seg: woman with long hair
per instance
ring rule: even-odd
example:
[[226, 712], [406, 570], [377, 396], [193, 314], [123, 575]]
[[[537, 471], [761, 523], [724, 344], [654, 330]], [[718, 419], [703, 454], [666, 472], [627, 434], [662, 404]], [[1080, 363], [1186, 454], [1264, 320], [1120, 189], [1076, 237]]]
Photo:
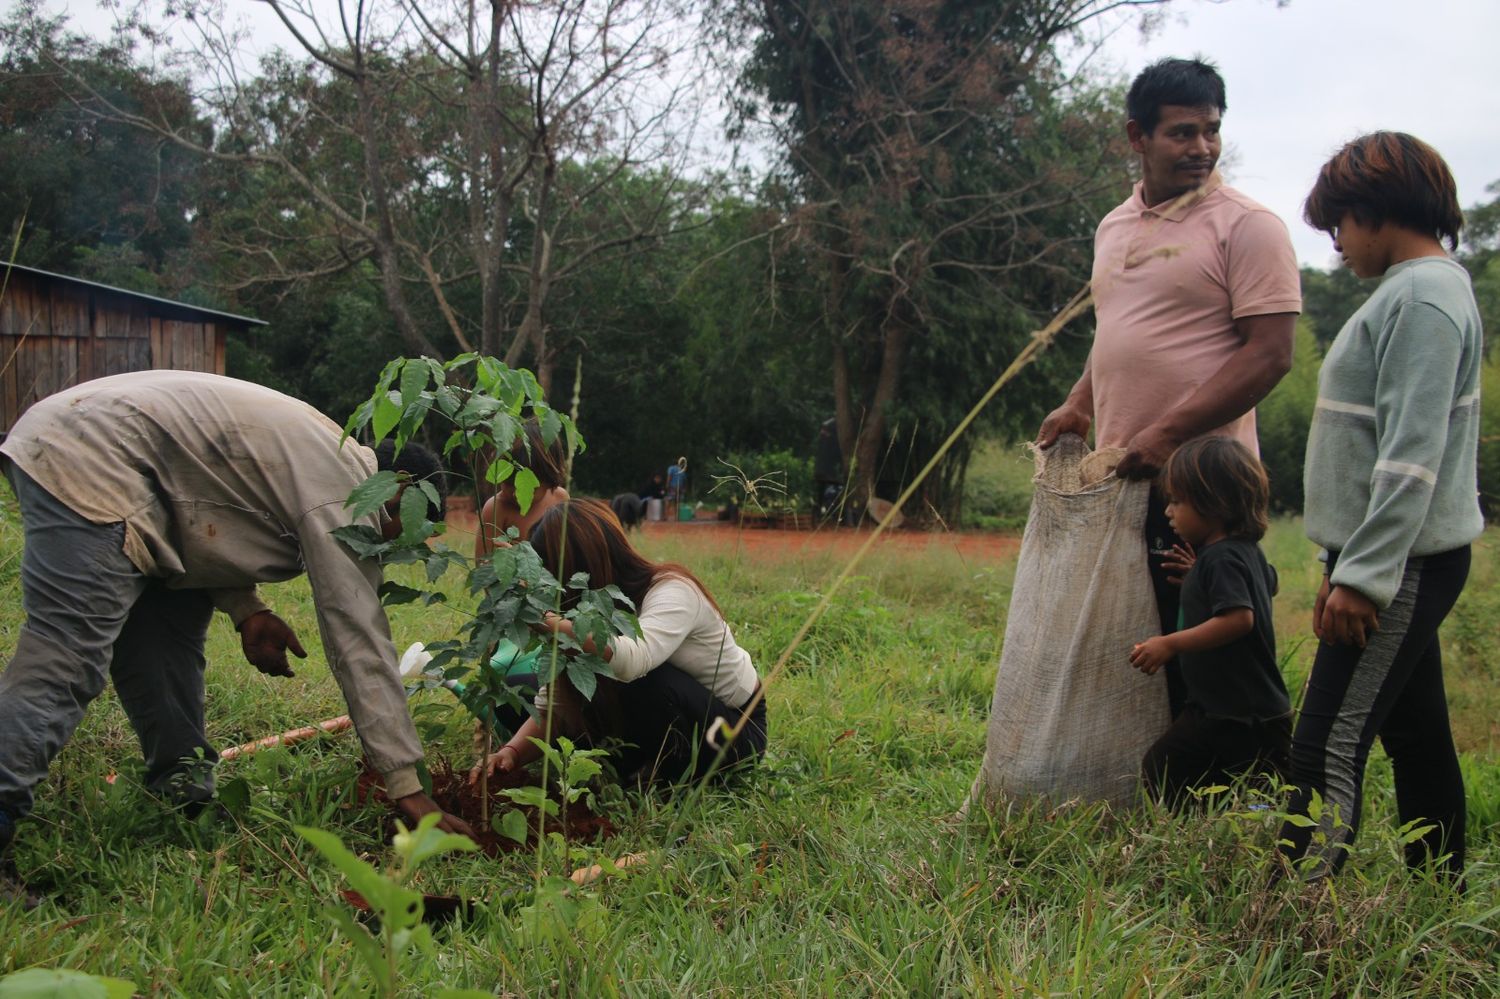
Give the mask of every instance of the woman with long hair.
[[[536, 695], [537, 716], [529, 719], [488, 761], [491, 772], [508, 772], [537, 758], [541, 752], [530, 739], [584, 734], [596, 745], [615, 744], [615, 771], [622, 777], [675, 782], [705, 775], [720, 754], [705, 739], [716, 719], [724, 719], [721, 729], [738, 724], [755, 700], [740, 734], [730, 743], [721, 765], [725, 767], [763, 756], [767, 735], [765, 699], [756, 699], [761, 682], [748, 653], [738, 645], [716, 602], [693, 573], [681, 564], [649, 562], [631, 546], [610, 507], [594, 499], [573, 499], [549, 509], [534, 526], [528, 540], [552, 575], [565, 582], [577, 572], [587, 572], [593, 590], [615, 584], [634, 606], [640, 623], [640, 637], [617, 636], [597, 651], [610, 666], [614, 678], [601, 678], [593, 699], [584, 702], [563, 676]], [[554, 631], [573, 633], [572, 621], [553, 614], [547, 624]], [[584, 648], [594, 652], [592, 636], [582, 636]]]
[[1282, 829], [1283, 852], [1311, 877], [1331, 873], [1340, 867], [1358, 827], [1365, 765], [1377, 734], [1393, 763], [1399, 819], [1427, 829], [1405, 847], [1409, 866], [1439, 863], [1451, 877], [1462, 877], [1465, 846], [1465, 794], [1445, 699], [1438, 630], [1467, 582], [1471, 542], [1484, 530], [1476, 490], [1480, 370], [1483, 358], [1481, 320], [1466, 270], [1450, 258], [1443, 244], [1456, 249], [1463, 220], [1451, 172], [1435, 149], [1404, 133], [1376, 132], [1348, 142], [1322, 169], [1304, 208], [1308, 223], [1331, 234], [1335, 248], [1356, 276], [1382, 280], [1333, 340], [1322, 365], [1304, 472], [1306, 533], [1324, 550], [1325, 575], [1314, 606], [1314, 631], [1320, 641], [1293, 739], [1293, 813], [1306, 814], [1314, 791], [1324, 799], [1317, 826], [1289, 823]]

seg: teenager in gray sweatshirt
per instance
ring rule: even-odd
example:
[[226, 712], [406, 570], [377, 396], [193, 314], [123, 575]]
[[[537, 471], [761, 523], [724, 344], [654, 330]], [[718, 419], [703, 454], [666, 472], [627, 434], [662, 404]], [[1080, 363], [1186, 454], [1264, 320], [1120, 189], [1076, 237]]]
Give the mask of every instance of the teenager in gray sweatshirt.
[[1456, 247], [1462, 217], [1451, 172], [1434, 149], [1409, 135], [1379, 131], [1348, 143], [1324, 167], [1305, 205], [1305, 220], [1330, 234], [1346, 265], [1362, 278], [1381, 277], [1381, 283], [1342, 328], [1324, 359], [1305, 465], [1306, 532], [1325, 552], [1326, 574], [1313, 611], [1318, 648], [1293, 741], [1294, 812], [1305, 813], [1313, 790], [1326, 802], [1316, 827], [1284, 826], [1285, 854], [1313, 876], [1336, 872], [1358, 827], [1363, 772], [1376, 735], [1393, 761], [1399, 820], [1432, 827], [1406, 849], [1413, 868], [1439, 859], [1451, 876], [1461, 877], [1464, 859], [1465, 793], [1448, 719], [1437, 632], [1466, 583], [1471, 542], [1484, 529], [1476, 491], [1482, 327], [1466, 271], [1443, 250]]

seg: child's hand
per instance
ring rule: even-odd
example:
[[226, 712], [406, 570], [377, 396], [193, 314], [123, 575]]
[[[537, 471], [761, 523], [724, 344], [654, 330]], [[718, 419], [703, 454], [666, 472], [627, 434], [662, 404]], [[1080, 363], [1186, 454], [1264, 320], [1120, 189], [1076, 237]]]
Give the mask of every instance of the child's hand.
[[1191, 544], [1183, 542], [1174, 546], [1172, 550], [1163, 561], [1163, 567], [1168, 573], [1168, 582], [1180, 587], [1186, 575], [1192, 568], [1196, 560], [1196, 554]]
[[1156, 636], [1133, 646], [1130, 656], [1130, 662], [1133, 667], [1148, 675], [1153, 675], [1176, 654], [1169, 636]]

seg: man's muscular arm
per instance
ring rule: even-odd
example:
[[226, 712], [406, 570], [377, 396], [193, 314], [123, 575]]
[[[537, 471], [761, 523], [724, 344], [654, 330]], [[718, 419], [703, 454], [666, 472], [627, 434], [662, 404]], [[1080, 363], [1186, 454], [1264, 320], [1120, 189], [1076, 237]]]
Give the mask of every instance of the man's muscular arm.
[[1231, 422], [1254, 408], [1290, 369], [1296, 313], [1276, 313], [1244, 317], [1235, 321], [1235, 328], [1242, 340], [1241, 346], [1212, 377], [1202, 384], [1188, 399], [1133, 437], [1115, 472], [1122, 478], [1154, 478], [1174, 449], [1186, 441]]

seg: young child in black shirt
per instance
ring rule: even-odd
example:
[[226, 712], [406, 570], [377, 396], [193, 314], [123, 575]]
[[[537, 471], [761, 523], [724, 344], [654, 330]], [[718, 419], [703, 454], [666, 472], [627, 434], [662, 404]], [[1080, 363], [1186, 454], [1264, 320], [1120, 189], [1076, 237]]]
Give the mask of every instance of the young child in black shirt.
[[1184, 710], [1142, 759], [1142, 775], [1152, 795], [1177, 808], [1190, 801], [1189, 789], [1231, 783], [1235, 778], [1269, 773], [1284, 777], [1290, 770], [1291, 707], [1277, 664], [1271, 608], [1278, 578], [1257, 544], [1266, 532], [1269, 487], [1263, 467], [1247, 448], [1231, 438], [1205, 437], [1188, 442], [1173, 453], [1163, 470], [1161, 484], [1168, 498], [1167, 514], [1176, 532], [1190, 546], [1180, 556], [1177, 567], [1187, 569], [1182, 585], [1179, 630], [1133, 646], [1129, 661], [1148, 675], [1176, 656], [1187, 696]]

